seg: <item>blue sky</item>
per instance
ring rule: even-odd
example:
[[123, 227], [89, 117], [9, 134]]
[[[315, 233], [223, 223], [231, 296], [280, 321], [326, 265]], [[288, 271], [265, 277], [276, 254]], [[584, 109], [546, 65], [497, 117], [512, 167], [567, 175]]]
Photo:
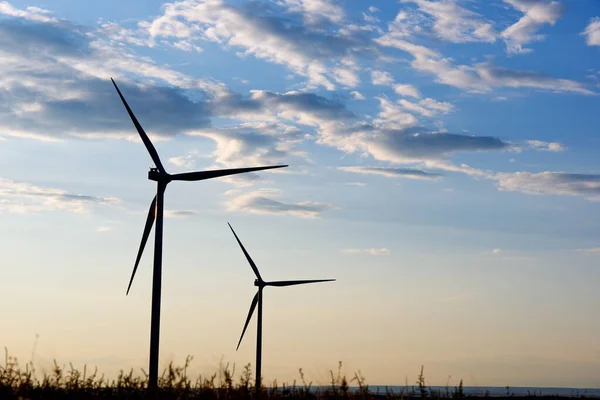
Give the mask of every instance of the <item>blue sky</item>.
[[253, 275], [227, 226], [230, 221], [267, 280], [337, 278], [336, 283], [265, 291], [263, 374], [266, 380], [293, 381], [300, 366], [315, 384], [325, 383], [340, 359], [349, 375], [359, 369], [371, 384], [401, 384], [413, 381], [423, 363], [429, 384], [443, 384], [463, 378], [467, 385], [523, 385], [600, 387], [600, 326], [597, 318], [600, 244], [600, 173], [598, 127], [600, 123], [600, 7], [595, 1], [495, 0], [490, 2], [417, 0], [357, 2], [328, 0], [123, 2], [61, 0], [49, 2], [0, 2], [0, 197], [2, 269], [0, 288], [9, 300], [0, 310], [2, 344], [23, 361], [29, 360], [38, 333], [34, 362], [47, 369], [52, 361], [94, 364], [109, 375], [127, 367], [146, 368], [150, 310], [151, 245], [147, 250], [128, 298], [125, 291], [154, 187], [145, 177], [151, 161], [108, 78], [114, 78], [156, 146], [168, 172], [287, 163], [288, 169], [201, 182], [171, 184], [166, 196], [161, 362], [182, 361], [192, 353], [194, 373], [213, 373], [222, 358], [239, 366], [254, 361], [254, 322], [238, 352], [234, 351], [253, 292]]

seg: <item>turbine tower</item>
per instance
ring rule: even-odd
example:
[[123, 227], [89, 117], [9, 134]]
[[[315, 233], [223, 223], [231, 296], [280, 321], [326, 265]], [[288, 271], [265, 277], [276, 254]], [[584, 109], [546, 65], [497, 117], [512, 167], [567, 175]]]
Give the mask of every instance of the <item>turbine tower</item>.
[[258, 287], [258, 291], [252, 300], [249, 312], [240, 338], [236, 350], [238, 350], [256, 306], [258, 305], [257, 326], [256, 365], [256, 378], [255, 387], [256, 393], [260, 393], [261, 377], [262, 345], [262, 315], [263, 293], [264, 287], [269, 286], [281, 287], [322, 282], [335, 281], [335, 279], [313, 280], [274, 281], [268, 282], [263, 280], [257, 267], [239, 239], [237, 235], [229, 223], [228, 224], [252, 269], [256, 277], [254, 285]]
[[144, 249], [153, 225], [156, 219], [153, 278], [152, 283], [152, 300], [150, 346], [149, 369], [149, 375], [148, 388], [157, 388], [158, 376], [160, 321], [162, 262], [163, 216], [164, 200], [164, 193], [168, 184], [172, 181], [197, 181], [230, 175], [283, 167], [288, 167], [285, 165], [245, 168], [202, 171], [173, 174], [167, 173], [161, 161], [155, 148], [130, 108], [114, 80], [110, 78], [155, 165], [155, 168], [150, 168], [148, 179], [157, 182], [157, 190], [156, 195], [152, 201], [149, 209], [141, 242], [127, 290], [128, 294]]

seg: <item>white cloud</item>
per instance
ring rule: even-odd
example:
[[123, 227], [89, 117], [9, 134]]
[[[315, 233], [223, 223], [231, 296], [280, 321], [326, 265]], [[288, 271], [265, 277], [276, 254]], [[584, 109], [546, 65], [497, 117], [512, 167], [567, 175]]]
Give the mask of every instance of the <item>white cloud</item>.
[[506, 43], [508, 53], [525, 53], [532, 50], [522, 47], [531, 42], [543, 40], [545, 36], [537, 33], [541, 26], [545, 24], [554, 25], [558, 19], [562, 16], [564, 10], [558, 1], [536, 0], [504, 0], [504, 2], [510, 5], [524, 14], [518, 21], [504, 30], [501, 34]]
[[390, 251], [386, 248], [374, 248], [360, 249], [356, 249], [350, 248], [352, 249], [344, 249], [341, 251], [347, 254], [363, 254], [377, 256], [385, 255], [389, 255]]
[[426, 47], [406, 41], [404, 32], [398, 32], [392, 23], [389, 32], [374, 40], [383, 46], [396, 48], [411, 54], [414, 58], [411, 64], [415, 70], [431, 73], [437, 77], [437, 82], [473, 92], [488, 92], [497, 87], [511, 87], [516, 88], [525, 87], [560, 92], [571, 92], [583, 94], [595, 94], [591, 90], [587, 89], [584, 84], [572, 80], [549, 77], [537, 72], [516, 70], [498, 67], [490, 62], [479, 63], [472, 66], [463, 65], [455, 66], [453, 60], [444, 57], [439, 53]]
[[434, 180], [442, 178], [442, 175], [434, 173], [430, 173], [422, 170], [409, 168], [392, 168], [370, 167], [364, 167], [353, 166], [349, 167], [338, 167], [338, 169], [343, 171], [364, 174], [370, 174], [379, 175], [392, 178], [399, 178], [399, 177], [412, 179], [427, 180]]
[[453, 109], [453, 104], [446, 102], [439, 102], [431, 98], [427, 98], [416, 103], [414, 103], [404, 99], [399, 100], [398, 103], [400, 105], [405, 109], [414, 113], [417, 113], [427, 117], [433, 117], [439, 114], [445, 114], [449, 112]]
[[386, 71], [375, 70], [371, 71], [371, 78], [372, 82], [374, 85], [378, 85], [389, 86], [393, 84], [394, 80], [393, 76], [388, 72]]
[[408, 96], [416, 98], [420, 98], [421, 96], [419, 91], [415, 86], [408, 84], [394, 84], [393, 87], [394, 91], [398, 94], [402, 96]]
[[578, 174], [559, 172], [546, 172], [537, 173], [527, 172], [505, 173], [498, 173], [494, 177], [497, 181], [497, 185], [500, 190], [511, 191], [515, 191], [530, 194], [580, 196], [593, 201], [600, 201], [600, 175], [588, 174]]
[[592, 46], [600, 46], [600, 17], [595, 17], [591, 19], [589, 24], [582, 33], [586, 37], [586, 41], [587, 45]]
[[596, 255], [600, 255], [600, 247], [597, 247], [593, 248], [578, 249], [575, 251], [589, 254]]
[[198, 153], [199, 152], [195, 151], [183, 156], [172, 157], [168, 159], [169, 163], [177, 167], [181, 167], [189, 170], [195, 168], [196, 164], [196, 158], [198, 157]]
[[353, 91], [349, 93], [352, 95], [352, 99], [357, 100], [366, 100], [366, 97], [359, 92], [357, 91]]
[[6, 1], [0, 1], [0, 14], [21, 18], [33, 21], [44, 22], [55, 22], [58, 20], [48, 15], [52, 13], [47, 10], [32, 6], [28, 7], [24, 10], [17, 9], [10, 4]]
[[376, 17], [370, 14], [364, 13], [363, 11], [362, 15], [364, 20], [369, 23], [375, 23], [379, 22], [379, 19]]
[[21, 213], [63, 210], [76, 213], [85, 213], [90, 211], [93, 207], [100, 206], [110, 206], [118, 204], [120, 200], [113, 197], [100, 197], [71, 193], [61, 189], [37, 186], [26, 182], [19, 182], [4, 178], [0, 178], [0, 212], [5, 211], [11, 213]]
[[345, 18], [345, 13], [342, 7], [333, 0], [282, 0], [284, 4], [288, 7], [290, 11], [301, 13], [308, 24], [317, 24], [326, 21], [333, 23], [339, 24], [343, 22]]
[[542, 151], [557, 152], [561, 152], [566, 150], [567, 148], [566, 146], [558, 142], [547, 142], [536, 140], [530, 140], [526, 142], [529, 147], [536, 150]]
[[365, 187], [366, 185], [366, 183], [362, 182], [348, 182], [344, 184], [347, 186], [352, 186], [361, 187]]
[[226, 202], [227, 209], [230, 211], [244, 212], [256, 214], [283, 215], [312, 219], [319, 218], [322, 212], [338, 209], [339, 207], [326, 203], [307, 201], [292, 203], [287, 203], [273, 199], [282, 196], [282, 191], [275, 189], [263, 189], [242, 194]]
[[496, 248], [491, 251], [492, 256], [493, 255], [497, 255], [501, 253], [502, 253], [502, 249], [498, 248]]
[[[310, 30], [305, 27], [291, 24], [289, 18], [279, 18], [273, 13], [268, 12], [269, 7], [254, 7], [242, 4], [239, 8], [218, 0], [184, 0], [165, 4], [163, 14], [152, 21], [139, 24], [153, 38], [167, 40], [184, 38], [194, 43], [204, 40], [215, 42], [225, 47], [239, 48], [243, 49], [243, 55], [251, 55], [274, 63], [287, 65], [296, 75], [307, 77], [311, 86], [322, 86], [329, 90], [335, 89], [335, 82], [354, 87], [358, 82], [356, 72], [352, 66], [357, 53], [374, 52], [374, 47], [367, 37], [365, 31], [354, 25], [348, 25], [336, 33]], [[307, 22], [314, 23], [325, 20], [332, 22], [341, 22], [344, 17], [342, 9], [331, 1], [319, 0], [286, 0], [278, 3], [303, 14]], [[339, 63], [345, 67], [336, 67]]]
[[421, 12], [430, 15], [434, 20], [433, 29], [439, 38], [456, 43], [477, 42], [493, 42], [497, 39], [497, 34], [490, 23], [484, 21], [482, 17], [476, 13], [459, 6], [455, 0], [434, 1], [422, 0], [403, 0], [403, 2], [416, 4]]
[[403, 129], [412, 127], [418, 124], [417, 118], [413, 115], [407, 112], [404, 107], [398, 106], [387, 99], [382, 97], [378, 97], [380, 104], [380, 111], [378, 114], [379, 118], [373, 121], [375, 125], [392, 129]]

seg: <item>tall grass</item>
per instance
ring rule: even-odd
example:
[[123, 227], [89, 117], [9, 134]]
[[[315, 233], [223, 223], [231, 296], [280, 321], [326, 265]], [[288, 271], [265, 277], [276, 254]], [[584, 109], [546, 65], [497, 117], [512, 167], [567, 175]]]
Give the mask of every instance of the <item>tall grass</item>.
[[[85, 365], [82, 371], [76, 370], [71, 363], [68, 368], [55, 362], [51, 371], [38, 376], [32, 361], [21, 367], [16, 358], [10, 357], [6, 348], [4, 365], [0, 367], [0, 400], [52, 399], [148, 399], [149, 393], [147, 389], [148, 377], [143, 369], [141, 375], [136, 375], [132, 369], [126, 372], [121, 370], [116, 379], [108, 379], [98, 373], [96, 367], [91, 372]], [[300, 384], [295, 380], [290, 384], [283, 383], [280, 387], [275, 379], [270, 386], [261, 386], [259, 397], [270, 400], [285, 399], [359, 400], [462, 399], [466, 397], [463, 391], [461, 379], [459, 386], [449, 389], [447, 384], [445, 393], [426, 387], [423, 366], [417, 376], [416, 387], [406, 385], [399, 393], [387, 388], [383, 391], [378, 388], [372, 392], [359, 370], [349, 380], [342, 372], [342, 363], [339, 361], [337, 371], [330, 370], [330, 385], [313, 388], [312, 382], [306, 382], [303, 370], [299, 369]], [[194, 379], [188, 375], [188, 369], [193, 357], [188, 356], [182, 366], [174, 366], [171, 362], [159, 378], [157, 391], [151, 394], [152, 398], [172, 399], [234, 400], [255, 398], [253, 374], [250, 364], [245, 365], [237, 378], [235, 374], [235, 365], [221, 362], [217, 372], [209, 376], [199, 375]], [[507, 387], [507, 397], [516, 398], [511, 395]]]

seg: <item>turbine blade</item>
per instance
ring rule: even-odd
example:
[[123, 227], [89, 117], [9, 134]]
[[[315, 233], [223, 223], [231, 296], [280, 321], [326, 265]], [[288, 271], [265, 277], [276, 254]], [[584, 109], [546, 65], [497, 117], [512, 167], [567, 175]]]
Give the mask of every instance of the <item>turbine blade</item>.
[[236, 351], [238, 350], [246, 330], [250, 320], [252, 316], [258, 302], [259, 293], [257, 292], [252, 301], [250, 308], [244, 327], [236, 349]]
[[156, 150], [149, 138], [135, 116], [129, 106], [121, 92], [112, 77], [111, 80], [119, 95], [128, 113], [140, 136], [151, 157], [159, 171], [165, 173], [166, 171], [163, 166]]
[[287, 167], [289, 165], [278, 165], [276, 166], [270, 166], [256, 167], [244, 168], [228, 169], [216, 170], [202, 171], [183, 173], [175, 174], [171, 175], [171, 180], [188, 181], [196, 181], [210, 179], [230, 175], [250, 172], [271, 169]]
[[245, 256], [259, 281], [262, 281], [262, 279], [259, 272], [257, 267], [246, 250], [233, 229], [229, 223], [228, 224], [235, 237]]
[[288, 281], [284, 281], [266, 282], [265, 285], [268, 286], [273, 286], [280, 287], [298, 285], [302, 284], [317, 283], [322, 282], [335, 281], [335, 279], [326, 279], [324, 280], [300, 280]]
[[129, 283], [127, 290], [126, 295], [128, 295], [141, 258], [143, 252], [154, 223], [156, 211], [156, 196], [155, 196], [150, 206], [147, 217], [146, 223], [144, 229], [142, 238], [136, 259], [132, 274]]

